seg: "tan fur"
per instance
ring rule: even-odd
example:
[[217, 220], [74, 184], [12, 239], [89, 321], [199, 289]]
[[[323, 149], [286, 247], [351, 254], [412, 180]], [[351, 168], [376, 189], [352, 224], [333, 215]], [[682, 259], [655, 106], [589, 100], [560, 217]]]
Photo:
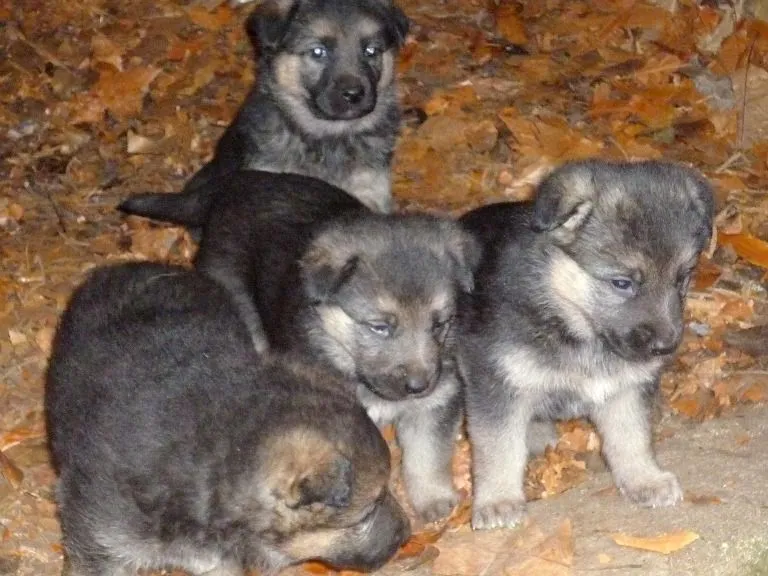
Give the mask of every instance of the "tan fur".
[[302, 62], [300, 56], [292, 54], [283, 53], [276, 56], [274, 65], [277, 81], [283, 90], [292, 96], [302, 98], [307, 97], [308, 94], [301, 80], [301, 72]]

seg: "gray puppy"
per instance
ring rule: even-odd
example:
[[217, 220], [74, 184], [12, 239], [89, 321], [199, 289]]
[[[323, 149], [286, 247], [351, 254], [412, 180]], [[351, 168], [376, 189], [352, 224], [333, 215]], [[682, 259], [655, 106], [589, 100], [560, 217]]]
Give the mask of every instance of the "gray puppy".
[[214, 184], [234, 171], [245, 168], [275, 172], [291, 172], [315, 177], [340, 187], [375, 211], [388, 212], [391, 208], [390, 166], [400, 122], [400, 115], [395, 83], [395, 66], [397, 53], [407, 34], [409, 20], [390, 0], [265, 0], [248, 19], [247, 30], [258, 51], [258, 80], [236, 117], [218, 143], [214, 158], [191, 179], [180, 194], [140, 194], [125, 200], [118, 208], [124, 212], [172, 222], [194, 228], [201, 227], [213, 198]]
[[358, 382], [357, 395], [377, 423], [394, 422], [403, 454], [403, 471], [407, 490], [415, 509], [424, 519], [432, 520], [447, 514], [456, 502], [450, 467], [461, 402], [454, 367], [453, 321], [459, 292], [471, 290], [479, 248], [473, 237], [451, 220], [425, 215], [386, 215], [374, 213], [349, 194], [319, 180], [296, 175], [243, 171], [223, 183], [204, 230], [195, 266], [224, 284], [234, 296], [257, 348], [297, 351], [318, 358]]
[[459, 326], [460, 366], [466, 386], [466, 406], [473, 457], [474, 495], [473, 528], [484, 529], [516, 525], [525, 512], [523, 480], [528, 451], [554, 440], [551, 420], [588, 416], [595, 424], [603, 440], [603, 452], [619, 489], [630, 501], [650, 507], [674, 505], [683, 498], [677, 478], [657, 465], [651, 446], [650, 404], [657, 390], [662, 365], [677, 348], [683, 333], [682, 312], [691, 274], [711, 234], [713, 202], [710, 186], [694, 171], [662, 162], [612, 163], [595, 160], [568, 164], [553, 173], [541, 184], [534, 203], [501, 203], [466, 213], [461, 222], [484, 242], [484, 253], [476, 278], [476, 291], [461, 300]]
[[47, 374], [46, 403], [50, 444], [59, 475], [57, 495], [70, 576], [128, 576], [140, 569], [180, 568], [198, 576], [243, 576], [245, 569], [258, 568], [271, 575], [287, 565], [316, 558], [339, 567], [373, 570], [390, 558], [409, 535], [408, 519], [388, 489], [390, 462], [387, 446], [373, 422], [344, 389], [353, 386], [327, 370], [285, 357], [259, 358], [229, 294], [210, 278], [178, 267], [141, 263], [97, 269], [75, 293], [60, 322]]

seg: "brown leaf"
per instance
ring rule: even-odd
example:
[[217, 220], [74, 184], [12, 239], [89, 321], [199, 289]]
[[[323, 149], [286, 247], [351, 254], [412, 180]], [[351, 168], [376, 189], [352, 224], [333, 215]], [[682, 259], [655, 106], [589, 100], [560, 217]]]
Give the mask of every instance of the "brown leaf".
[[572, 532], [572, 525], [570, 519], [565, 519], [558, 528], [556, 532], [535, 548], [534, 552], [539, 558], [565, 566], [571, 566], [573, 562], [574, 548], [574, 544]]
[[523, 45], [527, 44], [527, 36], [524, 24], [518, 15], [516, 7], [514, 3], [508, 1], [502, 3], [496, 8], [494, 16], [498, 33], [512, 44]]
[[86, 112], [77, 113], [74, 123], [88, 121], [97, 121], [101, 119], [104, 109], [108, 109], [111, 113], [120, 118], [128, 118], [138, 116], [142, 109], [143, 97], [147, 92], [151, 83], [160, 73], [160, 69], [150, 66], [132, 68], [124, 72], [117, 72], [111, 69], [102, 69], [98, 81], [91, 92], [90, 97], [85, 99]]
[[731, 246], [736, 252], [741, 257], [752, 264], [759, 266], [763, 268], [768, 268], [768, 243], [749, 234], [734, 234], [732, 235], [724, 234], [719, 235], [719, 244], [724, 245]]
[[119, 71], [123, 71], [123, 63], [122, 59], [123, 53], [123, 49], [117, 44], [105, 36], [99, 33], [95, 33], [91, 39], [91, 45], [94, 61], [109, 64]]
[[204, 6], [194, 5], [187, 10], [187, 14], [192, 22], [201, 27], [211, 31], [217, 31], [231, 22], [234, 15], [231, 9], [226, 5], [219, 6], [215, 11], [209, 12]]
[[13, 489], [18, 489], [23, 479], [24, 475], [23, 473], [4, 452], [0, 451], [0, 472]]
[[669, 554], [681, 550], [699, 538], [699, 534], [686, 530], [669, 533], [666, 533], [651, 537], [640, 537], [628, 535], [621, 533], [612, 535], [611, 537], [615, 543], [621, 546], [639, 549], [665, 554]]

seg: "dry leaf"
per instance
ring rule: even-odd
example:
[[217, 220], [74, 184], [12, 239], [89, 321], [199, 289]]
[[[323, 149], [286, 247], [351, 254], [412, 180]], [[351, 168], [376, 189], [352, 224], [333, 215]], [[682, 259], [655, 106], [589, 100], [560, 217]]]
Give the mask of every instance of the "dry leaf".
[[686, 530], [676, 532], [666, 533], [651, 537], [639, 537], [619, 533], [611, 536], [615, 543], [621, 546], [639, 549], [665, 554], [669, 554], [681, 550], [699, 538], [699, 534]]
[[732, 247], [740, 257], [753, 264], [764, 268], [768, 268], [768, 243], [749, 234], [735, 234], [731, 235], [725, 234], [719, 234], [719, 241], [721, 245], [727, 245]]
[[518, 15], [515, 3], [511, 2], [502, 2], [495, 10], [495, 19], [497, 32], [512, 44], [523, 45], [527, 44], [527, 36], [524, 24]]
[[9, 457], [4, 454], [4, 452], [0, 451], [0, 472], [13, 489], [17, 489], [20, 486], [24, 476], [23, 472], [15, 465]]

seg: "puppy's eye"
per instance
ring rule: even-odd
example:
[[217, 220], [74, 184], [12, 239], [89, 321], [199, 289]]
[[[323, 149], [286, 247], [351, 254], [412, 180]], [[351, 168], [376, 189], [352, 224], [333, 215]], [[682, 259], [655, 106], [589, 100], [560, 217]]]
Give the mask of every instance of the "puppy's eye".
[[636, 283], [632, 279], [624, 277], [611, 278], [610, 282], [615, 291], [620, 294], [624, 296], [632, 296], [636, 293], [637, 289]]
[[364, 52], [365, 56], [369, 58], [373, 58], [377, 56], [380, 52], [380, 50], [378, 46], [374, 45], [369, 45], [364, 48]]
[[326, 46], [319, 45], [321, 46], [316, 46], [310, 49], [311, 56], [315, 59], [323, 59], [327, 57], [328, 53]]
[[394, 327], [389, 323], [377, 321], [370, 322], [366, 322], [365, 324], [368, 329], [372, 332], [378, 336], [385, 337], [390, 337], [394, 331]]

